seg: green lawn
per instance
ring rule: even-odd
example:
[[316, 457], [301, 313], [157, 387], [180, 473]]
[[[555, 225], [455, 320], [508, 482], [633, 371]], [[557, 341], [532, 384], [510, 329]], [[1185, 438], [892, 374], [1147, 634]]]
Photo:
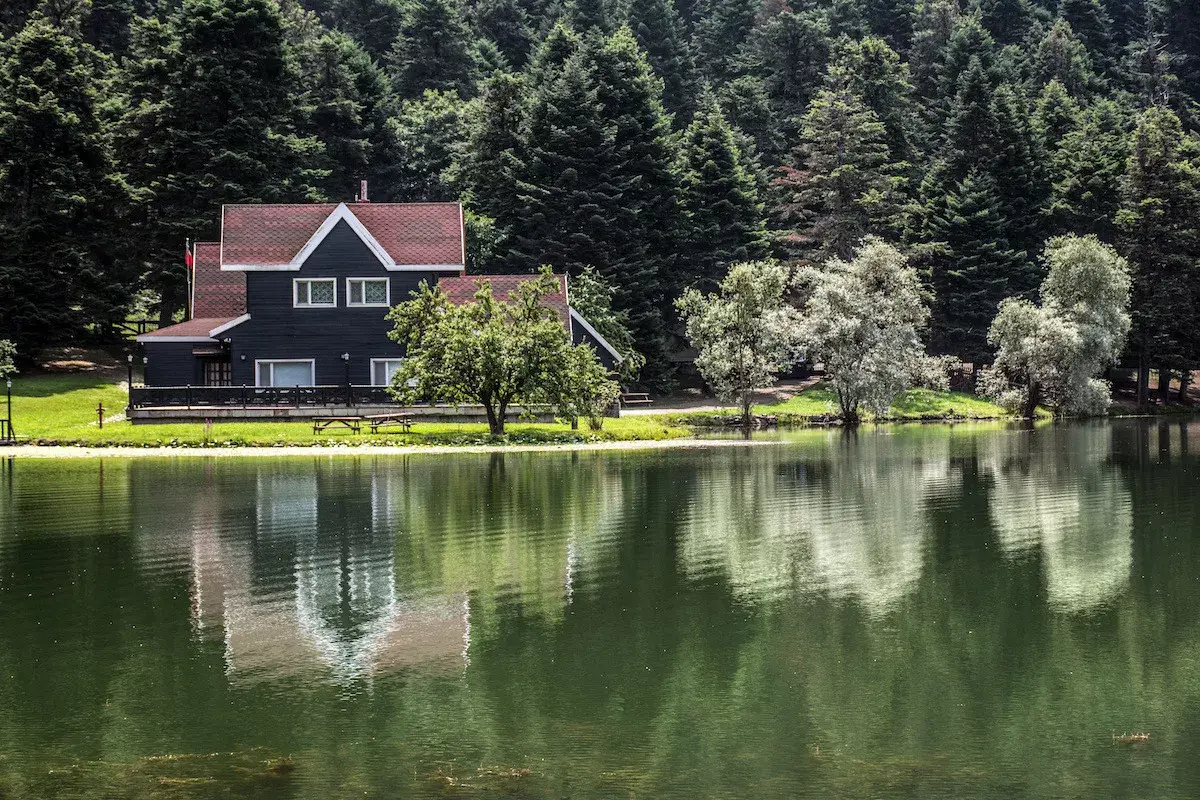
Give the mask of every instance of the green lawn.
[[101, 430], [96, 423], [98, 402], [104, 405], [106, 417], [122, 412], [128, 399], [123, 388], [91, 375], [18, 377], [14, 381], [13, 409], [14, 427], [20, 440], [58, 444], [156, 446], [247, 446], [369, 444], [440, 445], [569, 443], [603, 441], [657, 440], [686, 437], [691, 432], [662, 418], [643, 417], [606, 420], [603, 431], [592, 432], [581, 422], [579, 430], [572, 431], [567, 423], [510, 423], [503, 439], [490, 437], [485, 423], [415, 423], [410, 435], [394, 431], [379, 434], [327, 431], [313, 435], [311, 425], [301, 422], [216, 422], [209, 427], [202, 423], [147, 424], [135, 425], [125, 421], [106, 423]]
[[[924, 389], [914, 389], [901, 394], [893, 405], [888, 415], [888, 420], [1000, 419], [1010, 416], [1003, 408], [982, 398], [966, 393], [949, 391], [943, 392]], [[755, 414], [776, 416], [781, 424], [800, 424], [835, 421], [840, 413], [836, 393], [822, 384], [818, 384], [780, 403], [757, 405], [753, 408]], [[689, 420], [697, 421], [705, 417], [728, 416], [735, 411], [707, 412], [672, 415], [674, 421], [684, 425]]]

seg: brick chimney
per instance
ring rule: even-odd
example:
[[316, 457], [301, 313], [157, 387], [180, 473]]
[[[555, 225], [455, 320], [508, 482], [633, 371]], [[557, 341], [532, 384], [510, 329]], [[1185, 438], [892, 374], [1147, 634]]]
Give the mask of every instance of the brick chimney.
[[368, 194], [368, 181], [365, 179], [361, 179], [359, 191], [355, 198], [355, 203], [369, 203]]

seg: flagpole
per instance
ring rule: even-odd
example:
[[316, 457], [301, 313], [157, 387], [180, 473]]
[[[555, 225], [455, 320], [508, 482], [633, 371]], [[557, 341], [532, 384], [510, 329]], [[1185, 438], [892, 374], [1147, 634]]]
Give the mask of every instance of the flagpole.
[[194, 257], [191, 252], [191, 246], [190, 237], [185, 238], [185, 264], [187, 299], [187, 309], [186, 318], [190, 321], [193, 317], [194, 301], [194, 282], [193, 278], [194, 262]]

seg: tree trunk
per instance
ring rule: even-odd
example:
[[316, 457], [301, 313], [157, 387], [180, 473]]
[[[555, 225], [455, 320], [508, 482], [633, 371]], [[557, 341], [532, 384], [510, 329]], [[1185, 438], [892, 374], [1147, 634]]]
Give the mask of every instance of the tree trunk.
[[752, 415], [751, 411], [752, 403], [752, 395], [748, 392], [744, 392], [742, 396], [742, 427], [747, 432], [751, 431], [752, 423]]
[[1041, 390], [1038, 384], [1035, 382], [1031, 384], [1021, 415], [1024, 419], [1035, 419], [1037, 406], [1040, 400]]
[[1145, 408], [1148, 402], [1149, 367], [1144, 355], [1139, 355], [1137, 378], [1136, 400], [1138, 408]]
[[579, 417], [573, 414], [570, 418], [570, 424], [571, 430], [575, 431], [579, 429]]
[[505, 424], [508, 401], [500, 401], [498, 405], [495, 422], [492, 431], [493, 435], [503, 435], [505, 432]]
[[504, 432], [504, 419], [503, 408], [501, 405], [501, 411], [498, 416], [496, 408], [491, 402], [484, 402], [490, 434], [494, 436], [502, 435]]
[[1192, 374], [1190, 370], [1182, 370], [1180, 377], [1180, 386], [1177, 397], [1179, 403], [1184, 404], [1188, 402], [1188, 391], [1190, 386]]
[[1169, 403], [1170, 397], [1170, 392], [1171, 370], [1167, 368], [1160, 366], [1157, 371], [1158, 379], [1158, 401], [1159, 405], [1164, 407]]

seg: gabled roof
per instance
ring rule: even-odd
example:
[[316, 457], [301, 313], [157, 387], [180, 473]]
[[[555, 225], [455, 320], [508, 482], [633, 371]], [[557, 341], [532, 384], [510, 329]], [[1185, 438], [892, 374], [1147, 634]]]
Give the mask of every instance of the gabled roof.
[[136, 336], [138, 342], [210, 342], [226, 331], [250, 319], [249, 313], [234, 317], [216, 317], [196, 318]]
[[[526, 274], [508, 275], [482, 275], [447, 277], [438, 279], [438, 286], [453, 304], [467, 303], [473, 300], [481, 282], [490, 283], [494, 298], [502, 302], [508, 301], [513, 291], [522, 283], [534, 280], [537, 276]], [[544, 296], [542, 304], [556, 311], [565, 324], [569, 324], [566, 275], [554, 275], [560, 286], [559, 291]]]
[[225, 205], [222, 210], [221, 269], [229, 271], [262, 270], [297, 270], [340, 221], [349, 225], [388, 270], [463, 270], [465, 260], [462, 206], [458, 203], [360, 203], [351, 205], [341, 204]]
[[196, 318], [225, 318], [239, 316], [246, 311], [246, 279], [244, 273], [221, 270], [220, 253], [221, 246], [219, 242], [197, 242], [194, 246], [194, 258], [191, 317]]

